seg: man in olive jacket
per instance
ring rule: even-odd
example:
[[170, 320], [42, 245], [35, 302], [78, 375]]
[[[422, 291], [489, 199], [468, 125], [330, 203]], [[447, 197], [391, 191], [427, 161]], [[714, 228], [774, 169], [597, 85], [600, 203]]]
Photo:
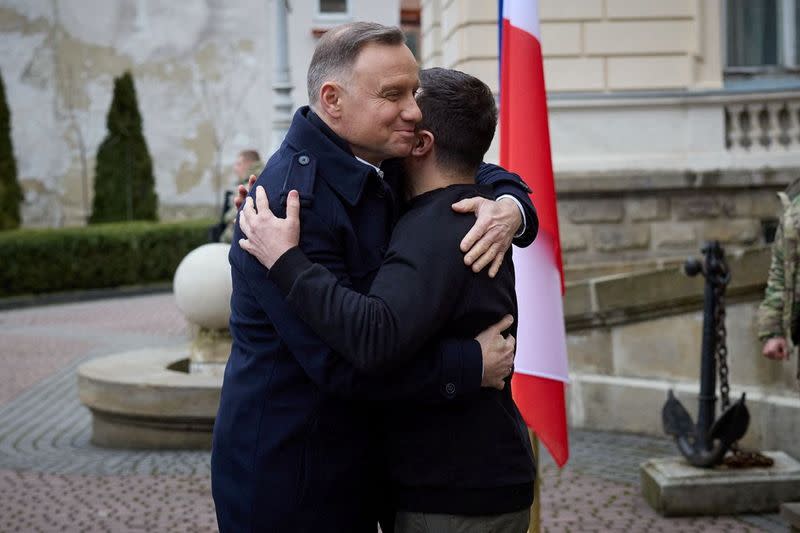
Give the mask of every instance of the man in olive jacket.
[[[797, 353], [798, 337], [799, 330], [797, 321], [800, 316], [800, 284], [797, 279], [800, 256], [800, 180], [796, 180], [784, 192], [778, 193], [785, 208], [779, 223], [772, 251], [772, 258], [765, 295], [758, 311], [758, 337], [764, 344], [762, 355], [772, 360], [788, 360], [792, 352]], [[798, 379], [800, 379], [800, 361], [798, 361]]]

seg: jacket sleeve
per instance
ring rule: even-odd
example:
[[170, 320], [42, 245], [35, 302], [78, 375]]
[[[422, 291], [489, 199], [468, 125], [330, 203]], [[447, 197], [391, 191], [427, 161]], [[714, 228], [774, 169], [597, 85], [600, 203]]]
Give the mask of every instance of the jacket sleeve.
[[476, 178], [476, 182], [481, 185], [489, 185], [493, 187], [495, 198], [505, 195], [511, 195], [519, 201], [523, 209], [525, 221], [525, 230], [523, 234], [516, 237], [513, 242], [517, 247], [526, 247], [532, 243], [537, 235], [539, 226], [537, 214], [529, 195], [532, 191], [520, 176], [496, 165], [485, 163], [481, 163]]
[[463, 225], [456, 220], [459, 215], [444, 213], [444, 217], [451, 217], [453, 224], [443, 223], [438, 213], [434, 221], [432, 217], [418, 218], [410, 223], [401, 222], [394, 232], [389, 249], [367, 296], [347, 287], [322, 265], [312, 263], [299, 248], [292, 248], [276, 262], [270, 272], [270, 279], [276, 283], [292, 307], [324, 341], [363, 372], [384, 373], [408, 360], [435, 333], [445, 326], [472, 272], [464, 265], [458, 245]]
[[[231, 252], [231, 266], [240, 270], [248, 289], [269, 318], [281, 339], [312, 381], [325, 391], [339, 396], [377, 401], [393, 401], [403, 398], [423, 402], [440, 402], [453, 400], [479, 390], [482, 377], [482, 360], [480, 347], [474, 339], [452, 339], [431, 342], [424, 352], [389, 375], [378, 378], [360, 372], [325, 343], [291, 308], [276, 285], [268, 279], [268, 270], [252, 256], [241, 249], [235, 239]], [[315, 261], [325, 266], [339, 277], [345, 285], [349, 285], [346, 266], [340, 252], [341, 247], [325, 222], [310, 210], [305, 210], [300, 247]]]
[[779, 223], [772, 249], [771, 265], [768, 273], [767, 286], [765, 290], [765, 296], [758, 309], [758, 337], [762, 342], [771, 337], [781, 337], [785, 335], [783, 323], [784, 290], [785, 286], [784, 273], [784, 255], [785, 237], [783, 228], [784, 224], [783, 216]]

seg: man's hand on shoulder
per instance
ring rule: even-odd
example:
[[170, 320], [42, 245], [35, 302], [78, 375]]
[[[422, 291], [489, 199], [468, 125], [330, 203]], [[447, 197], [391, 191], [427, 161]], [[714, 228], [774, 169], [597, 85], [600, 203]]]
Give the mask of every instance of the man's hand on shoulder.
[[251, 197], [247, 197], [245, 204], [239, 215], [241, 229], [247, 238], [240, 239], [239, 244], [241, 248], [257, 258], [261, 264], [271, 269], [275, 262], [286, 252], [299, 244], [300, 228], [300, 204], [298, 191], [293, 190], [288, 194], [285, 219], [277, 218], [270, 209], [267, 194], [262, 186], [257, 186], [255, 208]]
[[774, 337], [767, 340], [763, 346], [762, 355], [767, 358], [775, 360], [788, 360], [789, 358], [788, 346], [785, 337]]
[[464, 238], [460, 245], [461, 251], [465, 253], [464, 261], [466, 265], [471, 267], [474, 272], [479, 272], [489, 265], [489, 276], [493, 278], [498, 272], [504, 257], [513, 240], [523, 223], [522, 215], [519, 208], [513, 200], [505, 198], [496, 201], [480, 197], [474, 197], [465, 199], [453, 204], [452, 208], [457, 212], [463, 213], [474, 212], [477, 219], [474, 225]]
[[513, 319], [512, 315], [507, 315], [498, 322], [479, 334], [476, 338], [481, 347], [483, 362], [483, 375], [481, 386], [495, 388], [501, 390], [505, 387], [505, 379], [512, 373], [515, 350], [515, 338], [511, 335], [505, 337], [501, 334], [513, 324]]

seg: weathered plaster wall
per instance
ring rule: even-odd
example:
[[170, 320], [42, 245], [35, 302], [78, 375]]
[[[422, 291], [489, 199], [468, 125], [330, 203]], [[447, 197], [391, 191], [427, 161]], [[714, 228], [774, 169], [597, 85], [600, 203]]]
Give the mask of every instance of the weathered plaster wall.
[[[173, 2], [149, 0], [0, 0], [0, 63], [12, 117], [12, 136], [25, 198], [22, 214], [26, 226], [57, 226], [83, 223], [91, 206], [95, 151], [105, 134], [105, 119], [112, 93], [113, 78], [129, 68], [134, 76], [147, 141], [153, 159], [162, 216], [167, 219], [213, 213], [231, 179], [231, 166], [239, 149], [254, 147], [266, 157], [270, 151], [272, 57], [274, 52], [272, 25], [273, 0], [206, 0], [198, 2]], [[399, 16], [398, 0], [384, 2], [352, 1], [350, 13], [332, 20], [318, 16], [314, 0], [296, 0], [288, 17], [294, 105], [306, 104], [305, 73], [316, 41], [311, 30], [359, 18], [397, 25]]]

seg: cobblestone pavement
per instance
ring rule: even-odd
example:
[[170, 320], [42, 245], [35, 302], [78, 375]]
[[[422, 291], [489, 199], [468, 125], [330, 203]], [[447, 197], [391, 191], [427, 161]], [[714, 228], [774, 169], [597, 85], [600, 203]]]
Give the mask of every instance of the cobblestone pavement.
[[[98, 448], [90, 444], [91, 422], [88, 411], [78, 403], [75, 369], [84, 360], [120, 351], [151, 346], [172, 346], [186, 342], [188, 329], [169, 293], [5, 311], [0, 312], [0, 532], [110, 531], [114, 532], [155, 531], [216, 531], [210, 489], [208, 452], [115, 451]], [[544, 532], [618, 531], [637, 532], [788, 531], [777, 515], [664, 519], [651, 510], [639, 495], [638, 466], [644, 459], [676, 454], [672, 443], [667, 439], [573, 429], [571, 433], [571, 457], [568, 466], [560, 471], [543, 452], [542, 519]]]

